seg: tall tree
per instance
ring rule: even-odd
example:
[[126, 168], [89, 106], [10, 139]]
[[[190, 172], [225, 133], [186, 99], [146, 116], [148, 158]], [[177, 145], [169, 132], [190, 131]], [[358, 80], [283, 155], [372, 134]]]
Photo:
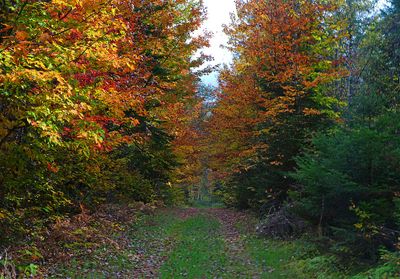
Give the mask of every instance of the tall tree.
[[42, 1], [3, 1], [0, 28], [1, 43], [0, 58], [0, 155], [0, 207], [2, 211], [0, 219], [2, 228], [7, 228], [11, 219], [17, 223], [28, 216], [43, 216], [60, 213], [66, 209], [77, 208], [71, 205], [93, 201], [101, 202], [119, 190], [126, 191], [130, 186], [133, 198], [148, 201], [155, 198], [159, 198], [172, 188], [168, 186], [173, 180], [173, 172], [177, 165], [177, 147], [174, 140], [182, 137], [189, 128], [190, 116], [188, 112], [196, 105], [196, 85], [198, 78], [191, 70], [203, 60], [192, 61], [191, 57], [196, 51], [207, 43], [205, 38], [191, 36], [204, 18], [204, 11], [200, 1], [171, 0], [167, 1], [115, 0], [55, 0], [50, 2]]
[[221, 95], [213, 116], [214, 129], [222, 128], [221, 137], [216, 132], [215, 146], [223, 146], [231, 148], [232, 152], [220, 152], [221, 148], [216, 147], [215, 158], [222, 157], [231, 167], [227, 172], [236, 171], [239, 176], [246, 177], [246, 174], [252, 167], [260, 178], [260, 182], [241, 183], [254, 192], [253, 199], [256, 203], [263, 202], [272, 197], [279, 199], [285, 198], [290, 181], [284, 173], [293, 169], [295, 165], [294, 158], [298, 153], [310, 134], [337, 117], [336, 109], [339, 105], [337, 99], [324, 91], [332, 82], [345, 74], [339, 60], [335, 60], [334, 51], [343, 35], [339, 30], [342, 23], [335, 18], [334, 13], [339, 7], [332, 2], [290, 1], [237, 1], [238, 18], [225, 30], [230, 37], [231, 48], [236, 58], [232, 69], [228, 69], [221, 75]]

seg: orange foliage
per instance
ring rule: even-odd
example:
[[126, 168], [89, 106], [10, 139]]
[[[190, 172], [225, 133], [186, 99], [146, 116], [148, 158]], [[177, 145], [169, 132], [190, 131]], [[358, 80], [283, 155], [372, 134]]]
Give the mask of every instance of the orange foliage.
[[[261, 1], [251, 0], [249, 1], [237, 1], [237, 18], [225, 30], [230, 37], [230, 49], [236, 54], [233, 67], [222, 72], [220, 84], [221, 90], [209, 127], [211, 131], [209, 141], [213, 147], [214, 161], [213, 166], [221, 172], [230, 173], [249, 167], [255, 162], [260, 150], [267, 150], [269, 143], [261, 139], [273, 135], [291, 116], [304, 117], [303, 123], [308, 123], [307, 117], [331, 117], [325, 115], [327, 98], [319, 93], [321, 87], [326, 86], [332, 81], [343, 75], [339, 62], [335, 60], [332, 49], [339, 41], [340, 32], [334, 32], [333, 23], [340, 24], [332, 18], [331, 12], [338, 7], [329, 2], [295, 1]], [[266, 158], [273, 165], [283, 165], [282, 160], [287, 159], [283, 154], [277, 154], [275, 158]]]

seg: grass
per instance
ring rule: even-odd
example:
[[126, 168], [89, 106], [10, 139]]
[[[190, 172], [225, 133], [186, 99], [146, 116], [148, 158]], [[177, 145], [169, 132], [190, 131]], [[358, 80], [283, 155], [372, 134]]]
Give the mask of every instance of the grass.
[[249, 215], [249, 218], [244, 222], [240, 222], [236, 223], [236, 227], [243, 237], [247, 253], [256, 264], [262, 271], [260, 278], [308, 278], [336, 279], [345, 278], [345, 275], [337, 270], [337, 264], [334, 258], [330, 256], [321, 254], [315, 244], [307, 240], [300, 239], [287, 241], [283, 240], [261, 238], [254, 235], [254, 229], [258, 221], [254, 216]]
[[[115, 249], [105, 246], [98, 248], [87, 258], [80, 257], [56, 268], [56, 272], [49, 278], [143, 278], [152, 274], [152, 278], [262, 278], [275, 279], [284, 278], [303, 279], [376, 278], [395, 278], [389, 274], [399, 274], [396, 270], [397, 256], [391, 254], [393, 266], [382, 266], [355, 277], [350, 276], [348, 272], [338, 269], [339, 265], [334, 257], [327, 254], [321, 254], [316, 247], [309, 242], [301, 240], [284, 241], [258, 238], [253, 233], [255, 219], [250, 214], [245, 221], [240, 221], [234, 224], [240, 235], [232, 238], [225, 234], [227, 229], [207, 210], [201, 209], [192, 216], [186, 219], [181, 217], [173, 210], [165, 210], [149, 216], [144, 215], [125, 231], [125, 239], [129, 239], [129, 245], [125, 245], [122, 249]], [[76, 249], [89, 249], [79, 244]]]
[[337, 268], [338, 264], [333, 256], [325, 255], [316, 252], [309, 242], [301, 240], [293, 240], [289, 241], [265, 239], [256, 238], [254, 236], [247, 239], [246, 246], [251, 256], [256, 262], [262, 266], [263, 272], [262, 278], [288, 278], [309, 279], [313, 278], [320, 279], [332, 279], [349, 278], [344, 273]]
[[190, 205], [191, 205], [191, 207], [202, 209], [211, 208], [224, 208], [225, 206], [222, 202], [210, 200], [193, 200]]
[[215, 274], [219, 274], [223, 273], [227, 260], [224, 250], [225, 245], [219, 231], [220, 225], [217, 220], [204, 215], [198, 215], [184, 221], [173, 228], [172, 233], [177, 244], [162, 267], [160, 271], [161, 278], [212, 278]]
[[289, 268], [289, 264], [294, 260], [294, 256], [296, 252], [296, 247], [295, 243], [268, 240], [257, 238], [251, 235], [246, 241], [246, 248], [253, 260], [263, 269], [262, 278], [303, 278], [300, 274]]

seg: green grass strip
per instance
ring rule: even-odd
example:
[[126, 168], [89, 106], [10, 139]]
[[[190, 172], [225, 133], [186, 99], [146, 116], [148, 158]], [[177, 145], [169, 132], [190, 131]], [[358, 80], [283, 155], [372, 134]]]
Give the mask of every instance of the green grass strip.
[[188, 219], [174, 227], [172, 232], [177, 242], [175, 248], [169, 255], [168, 259], [161, 268], [160, 273], [161, 278], [211, 278], [219, 274], [223, 274], [227, 259], [225, 252], [225, 246], [223, 238], [220, 234], [220, 226], [219, 222], [209, 216], [199, 215]]

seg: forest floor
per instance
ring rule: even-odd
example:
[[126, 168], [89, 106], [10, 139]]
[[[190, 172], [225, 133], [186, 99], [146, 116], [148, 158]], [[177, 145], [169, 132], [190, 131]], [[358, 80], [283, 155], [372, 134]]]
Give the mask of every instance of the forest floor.
[[[298, 263], [297, 259], [301, 253], [300, 245], [293, 241], [289, 242], [268, 240], [256, 237], [254, 233], [257, 220], [250, 214], [223, 208], [181, 208], [179, 209], [161, 209], [150, 215], [142, 215], [117, 234], [110, 228], [109, 238], [116, 242], [121, 241], [126, 244], [114, 243], [113, 248], [109, 248], [111, 240], [95, 248], [86, 247], [81, 245], [75, 249], [92, 249], [90, 254], [72, 257], [68, 260], [56, 263], [48, 267], [41, 277], [56, 278], [317, 278], [305, 273], [297, 268]], [[321, 274], [322, 270], [318, 267], [314, 274]]]

